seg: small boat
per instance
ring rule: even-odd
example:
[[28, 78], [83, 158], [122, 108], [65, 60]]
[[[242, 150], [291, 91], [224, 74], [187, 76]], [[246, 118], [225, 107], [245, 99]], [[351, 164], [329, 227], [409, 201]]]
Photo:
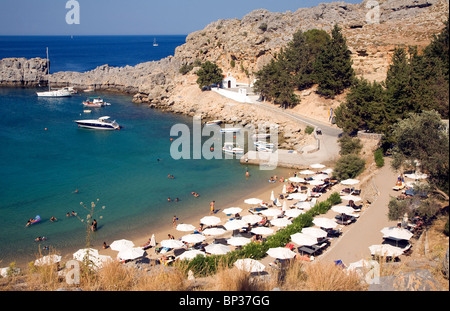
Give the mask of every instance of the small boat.
[[240, 132], [241, 128], [223, 128], [219, 131], [222, 132], [231, 132], [233, 133]]
[[211, 120], [213, 121], [209, 121], [205, 123], [205, 127], [206, 126], [218, 125], [222, 123], [222, 120]]
[[153, 46], [156, 47], [160, 45], [156, 42], [156, 38], [154, 38]]
[[88, 128], [92, 129], [109, 130], [120, 130], [121, 126], [115, 121], [111, 121], [109, 116], [104, 116], [97, 119], [82, 120], [78, 120], [74, 121], [78, 124], [78, 127]]
[[111, 104], [104, 102], [104, 100], [100, 97], [91, 97], [84, 101], [83, 102], [83, 106], [88, 107], [94, 108], [98, 108], [103, 107]]
[[257, 151], [264, 152], [273, 152], [274, 150], [274, 145], [273, 143], [261, 142], [256, 142], [253, 144], [255, 144]]
[[86, 109], [82, 111], [85, 113], [91, 113], [92, 111], [93, 110]]
[[253, 140], [257, 140], [262, 139], [270, 138], [270, 134], [253, 134], [252, 137]]
[[222, 149], [225, 153], [234, 154], [243, 154], [245, 150], [239, 147], [235, 146], [235, 144], [230, 142], [229, 144], [227, 141], [224, 145]]

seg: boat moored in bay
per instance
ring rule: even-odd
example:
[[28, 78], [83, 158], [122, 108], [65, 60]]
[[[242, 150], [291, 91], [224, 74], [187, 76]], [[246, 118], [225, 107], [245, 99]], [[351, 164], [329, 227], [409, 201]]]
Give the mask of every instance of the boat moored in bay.
[[103, 130], [120, 130], [121, 126], [114, 120], [114, 121], [110, 120], [110, 116], [104, 116], [97, 119], [79, 120], [73, 121], [78, 124], [78, 127]]

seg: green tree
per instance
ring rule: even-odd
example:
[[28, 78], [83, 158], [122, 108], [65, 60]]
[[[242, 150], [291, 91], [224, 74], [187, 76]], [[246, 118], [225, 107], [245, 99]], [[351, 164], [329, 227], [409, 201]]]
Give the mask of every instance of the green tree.
[[335, 25], [332, 31], [331, 39], [317, 57], [314, 64], [314, 76], [318, 86], [317, 92], [323, 96], [332, 97], [341, 93], [353, 83], [354, 77], [354, 71], [352, 67], [351, 53], [347, 46], [345, 38], [341, 32], [341, 28]]
[[365, 168], [365, 160], [354, 154], [349, 154], [340, 157], [336, 164], [334, 173], [337, 178], [342, 180], [351, 178], [355, 178], [363, 172]]
[[209, 61], [206, 61], [206, 62], [202, 64], [200, 69], [196, 72], [197, 76], [198, 76], [197, 83], [201, 89], [202, 89], [209, 86], [213, 84], [218, 84], [222, 82], [223, 78], [223, 74], [222, 69], [221, 69], [215, 64]]
[[392, 164], [395, 169], [399, 169], [403, 165], [407, 163], [415, 163], [416, 159], [420, 164], [420, 170], [429, 175], [429, 182], [436, 187], [443, 191], [448, 195], [449, 191], [449, 136], [444, 124], [441, 120], [440, 115], [435, 111], [425, 111], [419, 114], [413, 113], [407, 118], [398, 122], [393, 128], [393, 136], [395, 145], [392, 150], [393, 156]]
[[382, 85], [376, 82], [372, 83], [364, 79], [355, 79], [355, 81], [346, 97], [346, 101], [335, 109], [335, 115], [336, 125], [341, 128], [345, 132], [349, 134], [353, 134], [359, 130], [363, 130], [378, 133], [384, 133], [388, 127], [386, 123], [386, 114], [384, 102], [384, 91]]

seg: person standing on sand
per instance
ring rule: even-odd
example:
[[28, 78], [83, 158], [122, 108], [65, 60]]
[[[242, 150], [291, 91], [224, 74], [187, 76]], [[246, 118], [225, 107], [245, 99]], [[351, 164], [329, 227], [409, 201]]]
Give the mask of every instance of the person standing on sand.
[[177, 223], [176, 225], [176, 220], [179, 219], [175, 216], [173, 216], [173, 227], [176, 227]]
[[246, 170], [246, 174], [245, 175], [248, 180], [249, 177], [249, 172], [250, 171]]
[[212, 201], [210, 204], [210, 215], [214, 214], [214, 205], [215, 201]]

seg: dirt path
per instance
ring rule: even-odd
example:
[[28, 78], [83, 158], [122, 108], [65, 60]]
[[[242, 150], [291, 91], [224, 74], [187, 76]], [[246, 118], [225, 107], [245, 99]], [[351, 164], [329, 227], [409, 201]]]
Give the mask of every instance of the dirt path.
[[[373, 181], [378, 191], [378, 195], [375, 201], [367, 208], [362, 212], [358, 220], [354, 223], [344, 228], [343, 233], [337, 240], [333, 241], [329, 249], [323, 254], [317, 257], [317, 260], [327, 262], [329, 261], [342, 260], [346, 265], [364, 258], [370, 258], [371, 255], [368, 247], [374, 244], [381, 244], [383, 234], [379, 231], [386, 226], [395, 226], [397, 222], [388, 220], [387, 216], [388, 212], [388, 203], [391, 196], [397, 196], [399, 193], [391, 189], [395, 184], [398, 174], [392, 170], [389, 159], [387, 159], [383, 168], [380, 169], [374, 177]], [[337, 214], [330, 210], [325, 217], [333, 217]]]

